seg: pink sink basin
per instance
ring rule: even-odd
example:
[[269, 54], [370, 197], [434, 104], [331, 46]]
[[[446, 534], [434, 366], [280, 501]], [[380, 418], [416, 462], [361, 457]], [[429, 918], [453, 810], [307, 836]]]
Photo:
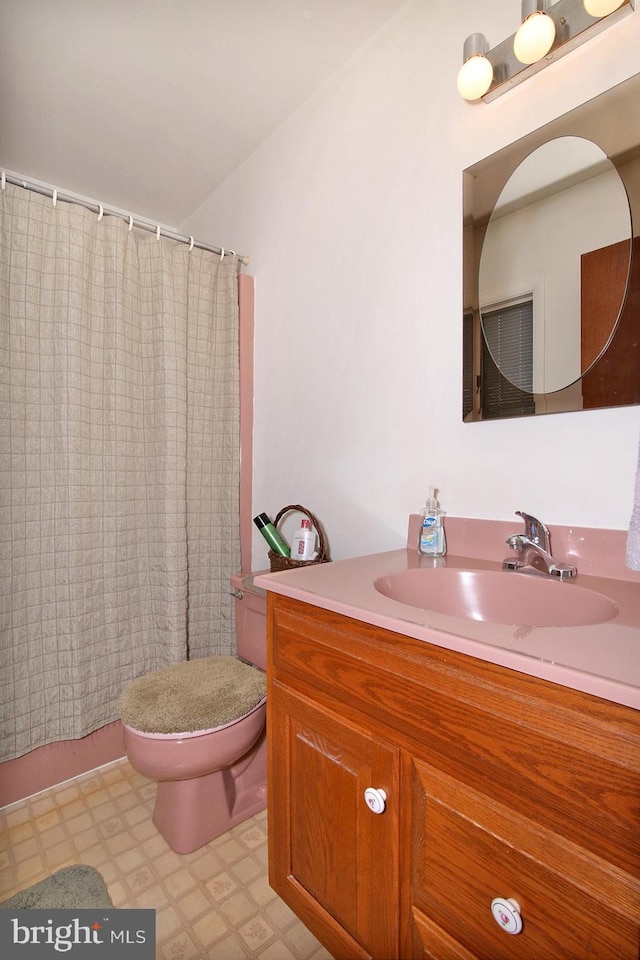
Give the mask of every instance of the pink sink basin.
[[374, 587], [381, 594], [404, 604], [447, 616], [519, 626], [542, 627], [562, 627], [592, 625], [610, 620], [618, 614], [618, 606], [607, 596], [579, 586], [572, 582], [562, 582], [534, 574], [507, 571], [471, 570], [441, 567], [433, 569], [410, 569], [397, 574], [381, 577], [374, 581]]

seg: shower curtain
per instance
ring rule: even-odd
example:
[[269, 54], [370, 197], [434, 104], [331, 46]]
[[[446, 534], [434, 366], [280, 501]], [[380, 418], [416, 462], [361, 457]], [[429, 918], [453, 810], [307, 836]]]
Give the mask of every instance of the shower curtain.
[[237, 258], [213, 254], [133, 228], [117, 217], [100, 217], [79, 205], [58, 202], [9, 184], [0, 195], [0, 621], [1, 760], [7, 760], [56, 740], [79, 738], [117, 718], [117, 699], [130, 679], [170, 663], [235, 650], [234, 611], [227, 578], [239, 569], [239, 410]]

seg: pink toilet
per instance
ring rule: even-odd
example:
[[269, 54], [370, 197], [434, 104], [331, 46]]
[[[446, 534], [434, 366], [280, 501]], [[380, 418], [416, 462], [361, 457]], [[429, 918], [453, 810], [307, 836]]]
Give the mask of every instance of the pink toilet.
[[253, 575], [232, 577], [231, 581], [236, 598], [237, 657], [214, 656], [177, 664], [133, 680], [119, 700], [127, 757], [137, 771], [158, 783], [153, 818], [154, 824], [175, 853], [190, 853], [266, 807], [266, 598], [263, 590], [253, 586]]

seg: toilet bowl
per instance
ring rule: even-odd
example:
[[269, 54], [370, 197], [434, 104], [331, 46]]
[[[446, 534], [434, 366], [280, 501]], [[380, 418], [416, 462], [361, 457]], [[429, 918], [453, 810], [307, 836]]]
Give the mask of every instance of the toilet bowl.
[[121, 696], [120, 707], [127, 757], [136, 771], [158, 783], [152, 821], [175, 853], [190, 853], [266, 807], [266, 683], [266, 600], [264, 592], [252, 586], [252, 577], [237, 576], [231, 580], [236, 597], [236, 625], [238, 637], [238, 657], [214, 656], [178, 664], [151, 673], [132, 682]]

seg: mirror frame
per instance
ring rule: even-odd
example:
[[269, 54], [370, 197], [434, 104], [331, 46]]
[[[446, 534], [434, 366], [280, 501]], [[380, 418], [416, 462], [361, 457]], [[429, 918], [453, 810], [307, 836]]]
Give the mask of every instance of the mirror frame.
[[[629, 175], [631, 162], [640, 159], [640, 73], [467, 168], [463, 173], [463, 318], [463, 422], [476, 422], [487, 418], [481, 410], [482, 332], [478, 306], [479, 270], [483, 238], [493, 209], [506, 183], [521, 162], [542, 144], [559, 137], [576, 136], [595, 142], [613, 163], [625, 187], [630, 203], [632, 243], [631, 265], [625, 300], [612, 336], [600, 357], [575, 383], [552, 393], [531, 395], [519, 390], [523, 400], [515, 411], [504, 416], [527, 416], [640, 403], [640, 237], [635, 237], [640, 221], [640, 171], [636, 177]], [[582, 394], [588, 378], [601, 382], [601, 388], [590, 393], [606, 397], [584, 405]], [[616, 385], [616, 350], [623, 361], [627, 386], [619, 390]], [[617, 122], [619, 109], [624, 110], [624, 123]], [[620, 345], [625, 332], [632, 345]]]

